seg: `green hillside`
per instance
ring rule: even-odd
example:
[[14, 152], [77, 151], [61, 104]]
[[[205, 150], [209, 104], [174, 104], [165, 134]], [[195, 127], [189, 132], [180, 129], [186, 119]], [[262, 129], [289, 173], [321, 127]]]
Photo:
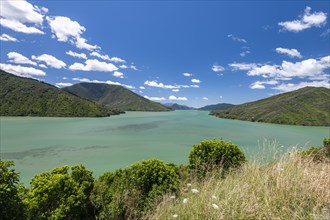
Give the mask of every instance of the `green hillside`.
[[167, 104], [162, 104], [165, 105], [167, 107], [171, 108], [173, 110], [194, 110], [195, 108], [184, 105], [182, 105], [175, 103], [165, 103]]
[[220, 104], [208, 105], [201, 108], [198, 109], [200, 110], [212, 111], [215, 110], [224, 110], [235, 106], [236, 105], [225, 103], [218, 103]]
[[76, 95], [83, 98], [90, 100], [100, 105], [104, 106], [108, 108], [121, 110], [126, 111], [169, 111], [168, 108], [158, 103], [149, 100], [143, 97], [138, 95], [131, 91], [121, 86], [98, 83], [80, 83], [72, 86], [67, 87], [63, 88], [63, 90]]
[[330, 89], [324, 88], [306, 87], [298, 90], [278, 95], [254, 102], [243, 104], [226, 110], [210, 112], [211, 114], [221, 118], [233, 119], [280, 124], [300, 125], [317, 126], [330, 126]]
[[4, 71], [0, 70], [0, 116], [39, 116], [64, 117], [62, 116], [71, 117], [100, 117], [113, 115], [117, 113], [108, 109], [97, 106], [96, 104], [68, 93], [51, 85], [32, 79], [15, 76]]

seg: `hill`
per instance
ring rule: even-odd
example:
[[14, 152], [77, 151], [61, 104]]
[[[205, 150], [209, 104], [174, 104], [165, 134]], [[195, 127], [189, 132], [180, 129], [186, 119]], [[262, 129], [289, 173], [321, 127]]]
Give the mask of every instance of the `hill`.
[[164, 106], [159, 103], [153, 102], [121, 86], [116, 85], [112, 85], [100, 83], [80, 83], [67, 87], [63, 88], [63, 90], [70, 93], [89, 100], [108, 108], [121, 110], [124, 111], [168, 111], [171, 110]]
[[221, 118], [233, 119], [280, 124], [300, 125], [317, 126], [330, 126], [330, 89], [324, 88], [306, 87], [298, 90], [273, 96], [265, 99], [236, 106], [226, 110], [210, 112], [211, 114]]
[[0, 70], [0, 116], [43, 116], [60, 117], [64, 116], [69, 117], [97, 117], [108, 116], [119, 113], [101, 107], [92, 102], [85, 100], [61, 90], [54, 86], [32, 79], [20, 77], [11, 74], [4, 71]]
[[225, 103], [218, 103], [220, 104], [208, 105], [201, 108], [198, 109], [200, 110], [212, 111], [215, 110], [224, 110], [235, 106], [236, 105]]
[[180, 105], [176, 103], [166, 103], [168, 104], [163, 104], [166, 106], [172, 109], [173, 110], [194, 110], [195, 108], [184, 105]]

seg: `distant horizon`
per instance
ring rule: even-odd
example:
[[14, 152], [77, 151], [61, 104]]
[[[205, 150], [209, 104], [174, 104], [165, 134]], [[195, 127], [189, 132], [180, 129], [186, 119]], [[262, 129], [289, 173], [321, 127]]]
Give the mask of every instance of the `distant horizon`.
[[0, 36], [1, 56], [0, 69], [23, 77], [34, 78], [61, 88], [81, 82], [94, 82], [121, 85], [150, 100], [162, 103], [175, 103], [197, 108], [218, 103], [228, 103], [237, 105], [262, 99], [278, 94], [291, 91], [308, 86], [329, 88], [330, 72], [330, 30], [329, 26], [330, 2], [326, 1], [222, 1], [81, 1], [11, 1], [0, 1]]

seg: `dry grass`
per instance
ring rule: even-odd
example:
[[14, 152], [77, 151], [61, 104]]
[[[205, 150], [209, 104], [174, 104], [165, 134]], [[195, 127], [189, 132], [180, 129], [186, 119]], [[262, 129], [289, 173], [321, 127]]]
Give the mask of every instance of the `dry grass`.
[[[292, 152], [267, 164], [262, 164], [255, 161], [244, 164], [239, 170], [233, 171], [224, 178], [219, 177], [216, 172], [204, 179], [191, 181], [191, 186], [187, 186], [187, 182], [183, 183], [179, 198], [171, 198], [171, 195], [166, 195], [155, 211], [147, 218], [160, 220], [167, 219], [185, 219], [189, 220], [200, 219], [296, 219], [330, 219], [330, 164], [329, 160], [317, 163], [313, 162], [312, 158], [303, 158], [296, 152]], [[199, 193], [193, 193], [191, 189], [197, 189]], [[188, 199], [188, 203], [183, 203], [183, 199]]]

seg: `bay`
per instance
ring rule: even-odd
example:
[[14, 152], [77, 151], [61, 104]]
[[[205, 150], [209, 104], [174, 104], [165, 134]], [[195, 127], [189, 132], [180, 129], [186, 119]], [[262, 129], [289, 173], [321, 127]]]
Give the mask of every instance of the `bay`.
[[62, 118], [40, 117], [0, 117], [0, 136], [1, 160], [15, 160], [15, 169], [20, 173], [21, 181], [27, 185], [34, 176], [44, 171], [50, 171], [57, 166], [82, 164], [88, 169], [93, 171], [95, 178], [107, 171], [112, 171], [119, 168], [124, 168], [135, 162], [146, 159], [155, 158], [178, 164], [187, 164], [189, 152], [194, 144], [207, 139], [223, 139], [237, 144], [244, 152], [248, 159], [252, 159], [262, 151], [269, 153], [274, 149], [268, 149], [268, 142], [277, 142], [278, 150], [283, 152], [293, 147], [304, 148], [311, 146], [321, 146], [323, 138], [329, 137], [330, 127], [311, 127], [282, 125], [248, 122], [216, 118], [208, 115], [207, 111], [174, 111], [170, 112], [129, 112], [123, 115], [104, 118]]

